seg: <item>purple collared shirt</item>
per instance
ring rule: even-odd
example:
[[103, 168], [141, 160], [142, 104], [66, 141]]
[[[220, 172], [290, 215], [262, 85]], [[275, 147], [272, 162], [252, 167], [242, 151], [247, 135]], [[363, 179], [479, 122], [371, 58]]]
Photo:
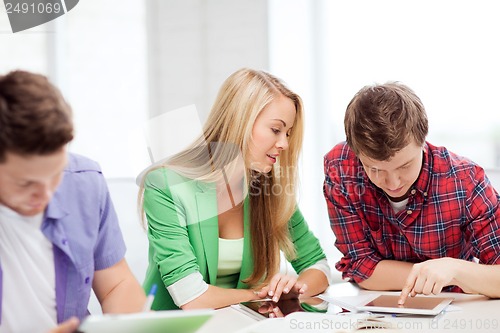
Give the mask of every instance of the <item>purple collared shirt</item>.
[[[41, 227], [42, 232], [53, 244], [54, 258], [55, 262], [57, 321], [61, 322], [73, 316], [83, 319], [88, 313], [87, 309], [95, 271], [109, 268], [124, 258], [126, 248], [105, 180], [97, 163], [80, 155], [69, 154], [69, 163], [65, 170], [63, 179], [54, 196], [46, 209]], [[0, 314], [2, 306], [2, 270], [0, 264]], [[31, 300], [22, 300], [28, 302]]]

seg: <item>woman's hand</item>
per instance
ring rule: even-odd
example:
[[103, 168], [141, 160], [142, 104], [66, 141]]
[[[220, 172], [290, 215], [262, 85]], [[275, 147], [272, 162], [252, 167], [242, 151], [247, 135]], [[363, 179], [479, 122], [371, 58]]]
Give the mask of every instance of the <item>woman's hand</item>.
[[296, 276], [286, 275], [279, 273], [273, 276], [270, 281], [268, 285], [264, 287], [260, 291], [255, 294], [261, 298], [271, 297], [274, 302], [277, 302], [281, 299], [295, 299], [306, 292], [307, 288], [306, 284], [298, 280]]
[[266, 315], [266, 313], [269, 318], [273, 318], [284, 317], [284, 315], [280, 308], [276, 303], [272, 302], [266, 302], [260, 306], [258, 310], [259, 313]]

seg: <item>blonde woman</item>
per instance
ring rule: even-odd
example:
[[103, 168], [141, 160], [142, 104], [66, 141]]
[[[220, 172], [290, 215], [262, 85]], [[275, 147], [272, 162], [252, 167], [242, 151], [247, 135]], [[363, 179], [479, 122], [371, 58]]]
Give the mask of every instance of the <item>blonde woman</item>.
[[[280, 80], [265, 72], [249, 69], [241, 69], [230, 76], [223, 84], [203, 130], [203, 136], [189, 148], [150, 170], [143, 179], [140, 201], [146, 217], [149, 243], [149, 264], [144, 285], [146, 291], [156, 284], [158, 289], [152, 308], [156, 310], [172, 309], [219, 308], [240, 302], [269, 297], [275, 300], [322, 293], [328, 286], [329, 268], [319, 242], [310, 231], [296, 203], [295, 188], [297, 173], [296, 165], [302, 143], [303, 127], [303, 109], [300, 97], [288, 89]], [[287, 275], [279, 273], [281, 249], [299, 275]]]

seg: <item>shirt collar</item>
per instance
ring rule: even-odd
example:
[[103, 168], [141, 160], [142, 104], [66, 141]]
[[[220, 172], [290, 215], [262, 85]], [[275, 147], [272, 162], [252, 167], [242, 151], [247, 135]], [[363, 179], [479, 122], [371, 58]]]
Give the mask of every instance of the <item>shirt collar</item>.
[[47, 207], [44, 220], [50, 219], [53, 220], [57, 220], [62, 218], [68, 215], [68, 212], [64, 209], [62, 204], [57, 194], [57, 192], [52, 198]]
[[430, 179], [430, 175], [432, 171], [432, 153], [427, 143], [424, 143], [423, 152], [423, 158], [422, 167], [419, 175], [417, 179], [412, 188], [420, 192], [423, 196], [427, 196], [429, 191]]
[[68, 215], [68, 212], [64, 209], [62, 204], [59, 198], [56, 193], [50, 202], [46, 210], [41, 229], [45, 236], [57, 247], [69, 257], [72, 262], [76, 262], [75, 261], [70, 248], [67, 245], [68, 241], [65, 229], [62, 223], [56, 223], [60, 220]]

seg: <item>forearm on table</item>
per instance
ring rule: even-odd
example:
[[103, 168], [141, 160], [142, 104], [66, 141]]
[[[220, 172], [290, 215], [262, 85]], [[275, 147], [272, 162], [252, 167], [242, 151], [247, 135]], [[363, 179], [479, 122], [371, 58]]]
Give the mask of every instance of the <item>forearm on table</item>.
[[191, 301], [181, 306], [182, 309], [186, 310], [190, 309], [211, 308], [220, 308], [239, 303], [252, 300], [257, 299], [257, 297], [251, 289], [227, 289], [209, 285], [207, 290], [202, 294]]
[[413, 263], [390, 260], [381, 260], [376, 266], [371, 276], [367, 279], [359, 283], [359, 286], [364, 289], [373, 290], [400, 290], [402, 289], [413, 266]]
[[329, 284], [326, 276], [324, 272], [318, 269], [311, 268], [313, 269], [307, 269], [302, 272], [299, 276], [297, 280], [302, 282], [307, 285], [307, 289], [302, 296], [303, 297], [313, 296], [319, 294], [323, 292], [327, 289]]
[[464, 292], [481, 294], [493, 298], [500, 298], [500, 265], [487, 265], [461, 260], [460, 259], [455, 276], [456, 283]]

